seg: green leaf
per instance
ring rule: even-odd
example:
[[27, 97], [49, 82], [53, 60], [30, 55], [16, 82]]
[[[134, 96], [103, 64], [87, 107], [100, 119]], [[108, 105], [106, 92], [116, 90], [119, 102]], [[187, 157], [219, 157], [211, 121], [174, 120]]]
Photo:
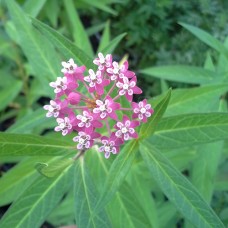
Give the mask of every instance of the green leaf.
[[75, 208], [75, 217], [77, 224], [78, 227], [95, 227], [99, 228], [101, 227], [105, 227], [109, 228], [110, 224], [107, 216], [104, 210], [103, 210], [98, 213], [97, 211], [95, 215], [94, 216], [95, 211], [94, 211], [97, 200], [97, 193], [92, 179], [86, 166], [84, 162], [84, 158], [80, 157], [76, 162], [74, 181], [74, 186]]
[[174, 65], [176, 66], [164, 66], [152, 67], [141, 70], [139, 71], [144, 74], [162, 79], [163, 79], [180, 82], [198, 84], [204, 84], [213, 82], [216, 78], [216, 73], [212, 71], [208, 70], [198, 67], [179, 65]]
[[111, 54], [122, 39], [125, 37], [127, 33], [122, 33], [124, 34], [121, 34], [112, 40], [110, 42], [106, 47], [101, 50], [101, 52], [105, 55], [107, 54]]
[[158, 148], [163, 149], [167, 149], [178, 148], [186, 146], [195, 145], [199, 144], [212, 142], [228, 138], [228, 113], [209, 113], [207, 114], [187, 114], [170, 117], [163, 118], [159, 123], [154, 134], [150, 139], [151, 144]]
[[224, 45], [215, 38], [208, 33], [201, 29], [191, 25], [184, 23], [178, 23], [193, 34], [199, 39], [209, 46], [228, 57], [228, 51]]
[[[146, 211], [143, 208], [138, 199], [141, 198], [135, 196], [130, 188], [132, 188], [124, 181], [119, 190], [117, 191], [112, 199], [106, 207], [109, 215], [112, 226], [110, 227], [136, 227], [134, 228], [143, 227], [148, 227], [152, 219], [148, 219], [153, 217], [151, 215], [154, 211], [148, 211], [149, 216], [146, 215]], [[90, 170], [89, 170], [95, 183], [98, 188], [98, 190], [102, 190], [103, 188], [105, 178], [108, 176], [109, 172], [108, 170], [112, 163], [111, 158], [107, 160], [102, 153], [100, 153], [94, 149], [87, 153], [86, 154], [86, 162]], [[93, 165], [94, 163], [99, 165], [95, 166]], [[144, 194], [143, 198], [147, 199]], [[150, 200], [148, 203], [152, 202]], [[155, 225], [151, 227], [156, 227]]]
[[[194, 113], [192, 112], [198, 113], [207, 112], [217, 110], [216, 105], [218, 108], [218, 103], [220, 96], [228, 90], [228, 84], [223, 83], [225, 84], [212, 85], [208, 86], [203, 86], [194, 88], [182, 89], [177, 89], [173, 90], [171, 98], [165, 114], [167, 116], [182, 114], [187, 113]], [[210, 101], [211, 102], [206, 102], [206, 101]]]
[[38, 172], [34, 169], [34, 164], [39, 161], [46, 161], [49, 159], [45, 157], [40, 158], [38, 157], [33, 157], [31, 158], [25, 159], [5, 173], [0, 179], [0, 206], [4, 205], [9, 204], [15, 200], [28, 186], [30, 186], [33, 181], [39, 176]]
[[210, 228], [219, 227], [225, 227], [215, 213], [208, 205], [203, 199], [195, 188], [163, 155], [152, 147], [150, 145], [148, 142], [144, 141], [140, 146], [140, 151], [142, 156], [150, 171], [152, 176], [156, 181], [162, 190], [169, 199], [184, 216], [193, 224], [197, 227], [201, 228], [206, 227], [212, 227]]
[[33, 25], [47, 38], [49, 39], [67, 60], [70, 58], [74, 58], [77, 62], [79, 64], [85, 65], [86, 67], [90, 69], [94, 69], [93, 59], [89, 57], [86, 53], [72, 43], [71, 41], [64, 37], [59, 33], [47, 25], [33, 18], [32, 21]]
[[219, 141], [219, 142], [212, 143], [200, 146], [198, 149], [198, 156], [195, 160], [192, 167], [192, 172], [191, 179], [193, 184], [198, 190], [202, 195], [207, 202], [210, 203], [214, 188], [214, 178], [215, 178], [220, 159], [222, 150], [223, 142]]
[[14, 98], [18, 95], [22, 88], [22, 82], [18, 80], [13, 80], [11, 85], [7, 87], [0, 90], [0, 110], [3, 110], [10, 102], [14, 100]]
[[75, 149], [74, 147], [74, 143], [69, 141], [50, 138], [41, 136], [31, 135], [14, 134], [6, 133], [0, 133], [0, 156], [10, 156], [8, 155], [21, 156], [25, 155], [34, 156], [61, 156], [72, 153]]
[[36, 163], [35, 167], [39, 173], [45, 176], [46, 177], [51, 178], [55, 177], [61, 173], [64, 170], [68, 167], [73, 164], [74, 160], [71, 158], [65, 158], [61, 157], [59, 158], [54, 160], [49, 163], [42, 163], [40, 162]]
[[44, 11], [46, 15], [45, 15], [49, 20], [50, 22], [53, 27], [57, 27], [58, 23], [58, 19], [60, 14], [60, 12], [62, 9], [62, 4], [59, 2], [55, 0], [48, 0], [45, 5]]
[[[134, 187], [128, 190], [128, 193], [123, 194], [127, 200], [126, 205], [129, 209], [133, 207], [135, 211], [135, 207], [129, 205], [129, 201], [134, 202], [134, 201], [138, 201], [139, 205], [138, 204], [137, 208], [141, 208], [140, 211], [144, 211], [145, 215], [149, 219], [150, 227], [159, 227], [160, 221], [160, 217], [158, 217], [157, 210], [157, 206], [151, 193], [152, 192], [151, 187], [153, 184], [150, 182], [148, 182], [148, 176], [145, 172], [145, 163], [142, 161], [136, 163], [132, 166], [131, 171], [128, 175], [127, 180], [130, 184], [130, 186], [134, 186]], [[132, 200], [129, 199], [129, 195], [127, 195], [131, 192], [133, 193]], [[143, 227], [139, 225], [135, 227]], [[144, 218], [143, 221], [144, 221], [148, 220]], [[137, 215], [133, 217], [137, 218]], [[140, 220], [139, 217], [138, 220]], [[144, 167], [141, 166], [143, 165]]]
[[171, 89], [169, 89], [161, 101], [155, 106], [154, 110], [154, 114], [150, 117], [148, 122], [142, 125], [141, 130], [140, 128], [140, 133], [139, 135], [140, 139], [143, 139], [150, 136], [154, 133], [155, 130], [157, 125], [165, 112], [169, 102], [171, 95]]
[[45, 83], [49, 80], [54, 80], [59, 73], [60, 67], [60, 62], [55, 50], [53, 47], [45, 37], [41, 37], [41, 35], [34, 30], [28, 18], [18, 5], [13, 0], [9, 0], [5, 2], [8, 7], [9, 12], [17, 31], [19, 38], [19, 42], [23, 50], [31, 65], [35, 72], [35, 76], [41, 81]]
[[105, 48], [107, 45], [108, 47], [108, 45], [110, 41], [110, 21], [107, 21], [102, 35], [101, 39], [99, 43], [99, 47], [98, 48], [97, 53], [101, 52], [101, 50]]
[[98, 202], [96, 206], [96, 211], [100, 211], [112, 198], [123, 182], [125, 178], [125, 177], [130, 169], [133, 162], [135, 158], [137, 150], [138, 150], [138, 141], [136, 140], [132, 140], [122, 149], [112, 164], [110, 168], [109, 173], [106, 179], [100, 196]]
[[45, 4], [46, 2], [46, 0], [38, 0], [40, 1], [34, 0], [27, 0], [24, 5], [23, 8], [25, 12], [34, 17], [36, 17], [39, 13]]
[[73, 224], [75, 223], [74, 209], [73, 205], [75, 200], [73, 195], [73, 191], [70, 190], [70, 191], [64, 199], [63, 199], [58, 207], [54, 209], [52, 213], [48, 217], [47, 221], [55, 227], [61, 227], [64, 223], [64, 225]]
[[42, 176], [39, 177], [35, 183], [30, 186], [10, 208], [2, 218], [0, 223], [0, 227], [12, 227], [16, 228], [35, 227], [39, 227], [44, 222], [46, 218], [55, 207], [72, 185], [72, 181], [73, 169], [66, 168], [63, 173], [56, 178], [50, 179], [45, 178]]
[[45, 123], [50, 127], [52, 126], [52, 122], [55, 121], [51, 118], [46, 118], [45, 115], [45, 110], [44, 110], [40, 108], [33, 112], [28, 114], [21, 118], [8, 128], [7, 131], [9, 133], [21, 133], [25, 134], [26, 133], [31, 133], [34, 129], [35, 127], [45, 124]]
[[110, 7], [109, 6], [108, 7], [106, 3], [99, 0], [92, 0], [94, 1], [87, 0], [83, 0], [84, 5], [85, 4], [87, 4], [91, 7], [94, 7], [98, 9], [103, 10], [105, 12], [115, 15], [117, 15], [117, 12]]
[[76, 46], [85, 51], [88, 55], [88, 56], [93, 57], [94, 53], [93, 52], [92, 47], [87, 34], [80, 19], [76, 9], [72, 0], [64, 0], [64, 5], [66, 9], [67, 17], [68, 15], [71, 26], [71, 30], [75, 41]]

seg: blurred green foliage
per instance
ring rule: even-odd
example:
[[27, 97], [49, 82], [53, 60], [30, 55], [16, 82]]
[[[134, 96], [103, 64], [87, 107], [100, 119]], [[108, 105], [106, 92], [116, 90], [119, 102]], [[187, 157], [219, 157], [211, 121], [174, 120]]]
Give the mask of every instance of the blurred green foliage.
[[[0, 10], [0, 119], [1, 125], [0, 142], [0, 206], [6, 206], [12, 203], [12, 207], [6, 212], [4, 207], [0, 207], [0, 215], [5, 214], [0, 223], [3, 227], [40, 227], [44, 220], [55, 226], [75, 224], [87, 227], [89, 217], [94, 223], [94, 227], [180, 227], [191, 228], [190, 222], [198, 227], [223, 227], [222, 222], [227, 225], [228, 189], [227, 173], [228, 155], [228, 131], [227, 100], [228, 78], [228, 0], [185, 0], [181, 1], [169, 0], [62, 0], [2, 0]], [[96, 147], [86, 153], [85, 158], [78, 160], [73, 171], [71, 157], [75, 155], [75, 145], [70, 137], [51, 132], [56, 122], [45, 117], [45, 112], [42, 107], [53, 95], [48, 83], [60, 74], [61, 60], [66, 60], [72, 57], [80, 64], [91, 65], [91, 61], [99, 50], [111, 54], [115, 50], [114, 59], [129, 58], [130, 70], [136, 71], [139, 81], [139, 86], [145, 90], [143, 96], [147, 97], [155, 110], [153, 117], [141, 128], [139, 141], [132, 141], [122, 148], [119, 155], [106, 160]], [[94, 212], [99, 211], [98, 216], [94, 216]], [[100, 215], [104, 216], [104, 220], [100, 221]], [[174, 90], [167, 90], [171, 85]]]

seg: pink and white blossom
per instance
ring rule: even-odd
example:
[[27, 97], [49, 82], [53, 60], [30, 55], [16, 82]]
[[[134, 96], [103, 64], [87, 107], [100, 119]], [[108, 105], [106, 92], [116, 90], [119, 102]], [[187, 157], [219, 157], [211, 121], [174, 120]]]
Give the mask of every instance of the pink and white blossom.
[[147, 100], [145, 98], [144, 100], [139, 102], [139, 103], [132, 102], [133, 113], [132, 118], [137, 118], [141, 121], [143, 122], [147, 122], [147, 118], [148, 118], [153, 114], [154, 110], [152, 109], [150, 104], [147, 104]]
[[57, 77], [57, 80], [54, 82], [49, 83], [50, 86], [54, 88], [55, 88], [54, 91], [55, 93], [59, 93], [67, 89], [67, 78], [65, 77]]
[[54, 100], [50, 100], [50, 105], [44, 105], [44, 107], [43, 108], [48, 111], [46, 115], [46, 117], [52, 117], [52, 116], [56, 118], [57, 117], [59, 116], [59, 113], [61, 109], [60, 104], [59, 104], [55, 101]]
[[123, 117], [123, 122], [117, 122], [115, 126], [114, 126], [117, 130], [115, 134], [116, 137], [121, 138], [125, 141], [128, 140], [132, 138], [137, 138], [138, 136], [137, 132], [136, 134], [135, 128], [140, 125], [139, 121], [133, 120], [132, 122], [125, 114]]
[[126, 61], [121, 65], [116, 62], [113, 62], [111, 67], [107, 69], [107, 73], [109, 74], [112, 81], [114, 80], [118, 80], [124, 78], [122, 77], [126, 77], [131, 78], [135, 76], [135, 73], [131, 71], [128, 70], [128, 62]]
[[115, 102], [110, 98], [112, 97], [106, 97], [106, 99], [104, 101], [100, 100], [96, 100], [96, 108], [93, 109], [93, 113], [98, 114], [98, 116], [102, 119], [104, 119], [108, 117], [112, 117], [111, 118], [116, 120], [117, 118], [117, 113], [116, 115], [115, 111], [120, 108], [120, 104]]
[[[89, 68], [88, 73], [85, 77], [86, 66], [77, 66], [73, 59], [66, 62], [62, 62], [62, 69], [63, 77], [57, 77], [56, 81], [49, 84], [54, 88], [55, 95], [55, 99], [50, 101], [50, 105], [45, 105], [44, 108], [47, 112], [46, 116], [56, 118], [57, 124], [55, 131], [61, 132], [63, 136], [75, 132], [78, 134], [72, 140], [77, 143], [77, 149], [83, 151], [89, 149], [96, 143], [99, 147], [99, 151], [104, 153], [105, 158], [109, 158], [111, 154], [115, 154], [119, 153], [121, 145], [126, 141], [138, 137], [137, 128], [141, 122], [146, 122], [149, 117], [153, 114], [153, 110], [150, 104], [148, 104], [146, 99], [138, 103], [132, 102], [134, 94], [141, 94], [142, 90], [137, 85], [137, 77], [133, 71], [128, 70], [128, 60], [121, 64], [112, 60], [112, 54], [104, 55], [100, 52], [97, 58], [93, 62], [97, 67], [97, 72]], [[131, 108], [123, 103], [120, 104], [121, 100], [121, 96], [125, 96], [129, 102]]]
[[65, 135], [70, 133], [72, 130], [72, 126], [70, 122], [70, 119], [67, 117], [63, 118], [57, 118], [56, 120], [58, 124], [59, 125], [55, 127], [55, 131], [62, 131], [62, 135], [65, 136]]
[[102, 73], [101, 71], [97, 71], [96, 74], [91, 68], [89, 71], [89, 76], [84, 77], [84, 80], [87, 82], [89, 82], [89, 92], [93, 92], [95, 91], [98, 93], [96, 94], [102, 95], [104, 92], [104, 87], [108, 85], [110, 82], [109, 80], [105, 79], [103, 79]]
[[120, 81], [117, 82], [116, 85], [119, 89], [119, 95], [125, 95], [128, 100], [128, 101], [132, 101], [133, 97], [133, 94], [141, 94], [142, 92], [142, 90], [137, 86], [136, 85], [137, 81], [136, 77], [134, 77], [129, 81], [130, 80], [126, 77], [123, 77], [123, 81], [122, 82]]
[[93, 146], [94, 142], [94, 139], [100, 137], [100, 134], [95, 132], [91, 133], [88, 134], [88, 133], [81, 131], [79, 133], [78, 131], [78, 136], [74, 137], [73, 140], [74, 142], [78, 142], [77, 147], [77, 149], [81, 150], [84, 149], [88, 149]]
[[104, 153], [106, 159], [109, 158], [111, 153], [113, 154], [117, 154], [118, 153], [120, 149], [120, 145], [122, 144], [122, 140], [121, 140], [115, 136], [115, 133], [112, 133], [110, 137], [105, 136], [104, 135], [101, 139], [102, 146], [97, 149], [101, 152], [105, 152]]
[[104, 71], [107, 68], [111, 66], [112, 62], [112, 56], [109, 54], [108, 53], [105, 57], [102, 53], [98, 53], [98, 58], [96, 58], [93, 62], [94, 64], [98, 66], [98, 68], [100, 71]]
[[65, 73], [69, 74], [73, 74], [74, 73], [76, 68], [77, 68], [77, 65], [75, 64], [73, 59], [72, 58], [70, 59], [66, 62], [62, 61], [64, 62], [61, 63], [63, 67], [61, 70], [62, 73], [67, 74]]

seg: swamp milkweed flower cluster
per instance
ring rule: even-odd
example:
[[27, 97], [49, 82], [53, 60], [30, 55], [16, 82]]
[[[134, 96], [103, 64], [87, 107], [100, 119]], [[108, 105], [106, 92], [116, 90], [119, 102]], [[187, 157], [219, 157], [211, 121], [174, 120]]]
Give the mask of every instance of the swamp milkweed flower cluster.
[[[105, 57], [101, 52], [96, 59], [92, 62], [96, 65], [97, 71], [90, 69], [88, 71], [88, 75], [84, 76], [86, 70], [86, 66], [77, 66], [72, 58], [66, 62], [62, 62], [62, 69], [63, 77], [57, 77], [57, 81], [49, 83], [54, 89], [55, 99], [50, 101], [50, 105], [45, 105], [44, 109], [48, 111], [46, 116], [56, 118], [57, 124], [54, 131], [61, 131], [63, 136], [71, 133], [72, 131], [77, 132], [77, 136], [73, 137], [73, 141], [77, 143], [77, 150], [85, 150], [91, 148], [95, 143], [99, 145], [99, 151], [104, 153], [105, 157], [109, 158], [110, 154], [116, 154], [120, 151], [120, 147], [124, 142], [137, 137], [136, 127], [142, 122], [147, 122], [147, 118], [154, 114], [150, 104], [148, 104], [146, 99], [138, 103], [132, 102], [134, 94], [141, 94], [142, 90], [137, 85], [137, 78], [134, 72], [128, 70], [128, 60], [121, 64], [112, 60], [112, 55], [108, 53]], [[125, 103], [128, 107], [123, 107], [117, 102], [121, 99], [125, 99]]]

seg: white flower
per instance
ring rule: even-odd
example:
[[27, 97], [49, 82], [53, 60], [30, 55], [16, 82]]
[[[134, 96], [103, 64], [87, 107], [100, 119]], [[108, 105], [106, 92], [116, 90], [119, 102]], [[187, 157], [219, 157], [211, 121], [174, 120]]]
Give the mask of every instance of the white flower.
[[56, 89], [53, 91], [56, 93], [58, 93], [62, 91], [67, 89], [67, 78], [65, 77], [61, 78], [63, 77], [57, 77], [57, 80], [54, 82], [49, 83], [50, 86]]
[[73, 58], [69, 59], [69, 61], [65, 62], [63, 60], [62, 64], [63, 68], [61, 70], [62, 74], [63, 73], [73, 74], [74, 73], [76, 68], [77, 68], [77, 65], [75, 64], [73, 59], [71, 59]]
[[62, 135], [64, 136], [69, 133], [69, 132], [72, 128], [72, 126], [68, 117], [64, 117], [66, 118], [57, 118], [56, 120], [58, 124], [58, 125], [59, 126], [55, 127], [55, 131], [62, 131]]
[[55, 118], [58, 117], [60, 109], [61, 109], [60, 105], [58, 105], [55, 101], [51, 100], [50, 101], [50, 105], [46, 105], [43, 107], [45, 110], [49, 110], [48, 111], [46, 115], [48, 117], [54, 116]]

